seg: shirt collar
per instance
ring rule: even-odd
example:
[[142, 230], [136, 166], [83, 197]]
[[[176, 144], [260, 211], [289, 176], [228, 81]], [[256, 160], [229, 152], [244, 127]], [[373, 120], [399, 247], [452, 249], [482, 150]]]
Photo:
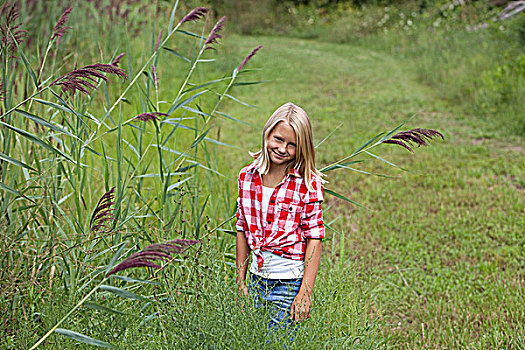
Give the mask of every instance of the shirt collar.
[[[247, 171], [248, 173], [253, 174], [258, 170], [255, 164], [256, 163], [251, 163], [248, 168]], [[296, 168], [292, 168], [290, 172], [286, 175], [292, 175], [296, 177], [301, 177], [301, 176], [299, 172]]]

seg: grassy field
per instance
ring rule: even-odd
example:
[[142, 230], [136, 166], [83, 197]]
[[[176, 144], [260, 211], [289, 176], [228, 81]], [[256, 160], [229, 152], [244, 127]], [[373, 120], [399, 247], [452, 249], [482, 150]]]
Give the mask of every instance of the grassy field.
[[[416, 60], [398, 60], [387, 54], [360, 46], [331, 44], [314, 41], [282, 39], [270, 37], [234, 37], [225, 44], [226, 49], [234, 50], [259, 44], [265, 45], [255, 62], [265, 70], [260, 75], [274, 80], [261, 87], [239, 91], [241, 98], [260, 107], [250, 115], [233, 105], [229, 109], [232, 115], [242, 114], [255, 127], [224, 129], [224, 140], [233, 141], [239, 150], [224, 149], [221, 154], [232, 169], [230, 175], [233, 179], [237, 168], [250, 161], [246, 150], [255, 150], [260, 142], [260, 129], [273, 109], [285, 101], [292, 101], [306, 108], [313, 120], [316, 138], [318, 142], [337, 128], [334, 134], [317, 149], [318, 165], [323, 166], [342, 157], [380, 131], [394, 127], [410, 118], [406, 128], [418, 127], [433, 128], [445, 133], [446, 142], [437, 142], [412, 154], [391, 145], [382, 146], [379, 154], [410, 172], [403, 172], [377, 161], [365, 162], [358, 169], [396, 176], [392, 178], [375, 177], [344, 170], [329, 174], [327, 188], [333, 188], [371, 209], [365, 210], [329, 196], [326, 203], [326, 219], [339, 232], [330, 234], [325, 243], [325, 256], [321, 270], [321, 281], [341, 272], [337, 269], [347, 265], [352, 268], [343, 272], [353, 274], [351, 288], [368, 297], [366, 313], [385, 321], [382, 331], [393, 348], [519, 348], [524, 346], [523, 261], [525, 219], [524, 203], [524, 164], [521, 160], [525, 154], [523, 138], [490, 131], [492, 123], [485, 122], [474, 113], [439, 98], [441, 92], [420, 83], [416, 71]], [[336, 314], [354, 311], [332, 310]]]
[[[466, 74], [445, 70], [446, 64], [456, 60], [469, 70], [461, 52], [475, 49], [461, 46], [474, 37], [459, 36], [429, 54], [426, 50], [440, 39], [422, 36], [412, 45], [412, 36], [379, 35], [336, 44], [328, 31], [313, 41], [287, 37], [224, 35], [216, 52], [203, 55], [218, 61], [199, 64], [190, 81], [195, 84], [227, 76], [256, 45], [264, 45], [246, 68], [258, 70], [241, 74], [240, 81], [268, 81], [264, 84], [233, 86], [232, 95], [256, 107], [252, 109], [228, 99], [219, 110], [246, 123], [235, 123], [227, 118], [211, 118], [208, 137], [231, 146], [218, 146], [209, 140], [193, 145], [207, 119], [195, 109], [212, 110], [224, 84], [190, 103], [194, 111], [176, 109], [172, 117], [188, 117], [172, 129], [158, 130], [158, 124], [131, 122], [124, 129], [120, 123], [155, 107], [164, 112], [172, 102], [191, 65], [164, 51], [158, 62], [159, 89], [153, 87], [151, 64], [113, 114], [115, 130], [97, 135], [93, 148], [105, 156], [77, 157], [88, 164], [74, 168], [42, 151], [43, 172], [30, 174], [11, 166], [1, 181], [20, 186], [29, 195], [56, 185], [53, 203], [46, 191], [32, 197], [42, 208], [16, 200], [3, 200], [11, 218], [2, 238], [2, 328], [0, 348], [29, 348], [64, 317], [62, 327], [127, 349], [202, 348], [282, 348], [287, 339], [264, 339], [265, 325], [248, 303], [237, 300], [235, 283], [233, 221], [226, 222], [234, 211], [237, 172], [251, 161], [248, 152], [259, 148], [263, 124], [274, 109], [289, 100], [305, 108], [313, 121], [319, 168], [341, 159], [373, 136], [406, 122], [402, 129], [423, 128], [438, 129], [446, 137], [411, 153], [401, 147], [385, 143], [373, 151], [399, 168], [368, 156], [354, 168], [386, 177], [344, 169], [329, 172], [326, 186], [361, 204], [365, 209], [328, 195], [324, 206], [327, 231], [311, 320], [304, 324], [291, 348], [368, 349], [520, 349], [525, 347], [524, 267], [525, 235], [525, 140], [522, 135], [524, 103], [515, 96], [523, 87], [523, 79], [512, 80], [516, 88], [500, 114], [494, 101], [457, 87], [450, 91], [454, 77], [465, 87], [471, 82]], [[107, 62], [109, 53], [128, 52], [129, 62], [123, 64], [132, 77], [151, 55], [158, 31], [129, 39], [116, 31], [98, 47], [81, 36], [103, 36], [84, 22], [73, 25], [81, 39], [67, 42], [67, 52], [87, 51], [79, 66], [94, 62], [101, 49]], [[189, 250], [171, 266], [155, 274], [145, 268], [119, 274], [139, 279], [102, 279], [101, 272], [147, 244], [181, 237], [202, 239], [202, 245]], [[117, 186], [117, 201], [122, 208], [117, 228], [101, 235], [89, 230], [89, 217], [100, 196], [111, 186]], [[102, 116], [127, 83], [111, 82], [105, 97], [102, 92], [92, 99], [75, 99], [73, 107], [96, 118]], [[42, 344], [41, 348], [87, 348], [91, 340], [70, 334], [71, 339], [55, 333]], [[30, 141], [14, 138], [12, 155], [35, 165]], [[157, 174], [180, 170], [181, 155], [173, 151], [189, 153], [184, 160], [197, 161], [213, 171], [195, 167], [176, 176]], [[198, 42], [176, 39], [165, 44], [190, 56]], [[485, 45], [474, 55], [481, 68], [497, 57], [484, 54]], [[92, 294], [86, 305], [81, 301], [98, 282], [110, 285]], [[85, 140], [90, 131], [77, 121], [77, 135]], [[66, 114], [53, 113], [48, 119], [57, 125]], [[17, 119], [4, 119], [27, 128], [32, 126]], [[44, 138], [50, 135], [35, 127], [31, 130]], [[169, 193], [165, 187], [187, 179]], [[110, 293], [110, 287], [120, 287], [126, 292]], [[199, 33], [199, 25], [190, 23], [189, 28]], [[154, 150], [162, 140], [165, 152]], [[478, 100], [491, 101], [484, 110]], [[63, 64], [54, 56], [53, 67]], [[45, 116], [51, 109], [36, 109]], [[515, 72], [503, 67], [504, 74]], [[29, 60], [36, 66], [38, 57]]]

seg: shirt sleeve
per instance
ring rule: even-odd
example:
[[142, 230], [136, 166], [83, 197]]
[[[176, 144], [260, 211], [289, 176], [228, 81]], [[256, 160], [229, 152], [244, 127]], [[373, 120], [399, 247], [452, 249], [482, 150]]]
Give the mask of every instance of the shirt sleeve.
[[238, 183], [238, 190], [237, 207], [237, 211], [236, 216], [237, 220], [235, 225], [237, 231], [246, 232], [249, 230], [245, 218], [244, 213], [242, 209], [241, 201], [242, 193], [242, 188], [241, 179], [239, 176]]
[[321, 239], [325, 237], [325, 231], [322, 211], [323, 193], [323, 189], [322, 184], [318, 181], [314, 180], [312, 184], [314, 188], [312, 191], [309, 191], [305, 199], [305, 206], [300, 225], [305, 238]]

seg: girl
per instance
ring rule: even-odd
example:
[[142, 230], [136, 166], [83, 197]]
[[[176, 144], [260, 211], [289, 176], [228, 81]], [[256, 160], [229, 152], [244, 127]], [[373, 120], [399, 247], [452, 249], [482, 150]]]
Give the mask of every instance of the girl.
[[[315, 167], [315, 154], [309, 117], [303, 109], [291, 103], [286, 103], [277, 109], [268, 120], [263, 130], [262, 149], [252, 155], [255, 159], [253, 163], [242, 169], [238, 180], [239, 196], [236, 228], [237, 232], [236, 251], [237, 281], [241, 295], [247, 296], [249, 290], [254, 295], [256, 307], [267, 306], [271, 317], [269, 327], [271, 332], [275, 327], [282, 328], [294, 327], [293, 321], [302, 321], [310, 317], [311, 297], [319, 265], [321, 253], [321, 240], [325, 234], [321, 205], [323, 194], [321, 174]], [[250, 270], [250, 280], [247, 287], [245, 281], [248, 265]], [[250, 252], [253, 257], [249, 263]]]

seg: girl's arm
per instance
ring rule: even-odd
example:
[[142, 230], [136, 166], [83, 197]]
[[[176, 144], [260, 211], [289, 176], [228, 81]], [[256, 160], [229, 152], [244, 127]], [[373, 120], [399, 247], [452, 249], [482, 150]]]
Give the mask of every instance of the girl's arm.
[[296, 321], [303, 321], [310, 317], [311, 297], [320, 262], [322, 243], [321, 239], [308, 238], [306, 241], [305, 264], [303, 280], [300, 289], [291, 306], [291, 318]]
[[240, 295], [248, 296], [248, 290], [246, 286], [245, 281], [248, 265], [248, 258], [251, 251], [248, 245], [245, 233], [241, 231], [237, 231], [236, 246], [236, 251], [237, 281]]

